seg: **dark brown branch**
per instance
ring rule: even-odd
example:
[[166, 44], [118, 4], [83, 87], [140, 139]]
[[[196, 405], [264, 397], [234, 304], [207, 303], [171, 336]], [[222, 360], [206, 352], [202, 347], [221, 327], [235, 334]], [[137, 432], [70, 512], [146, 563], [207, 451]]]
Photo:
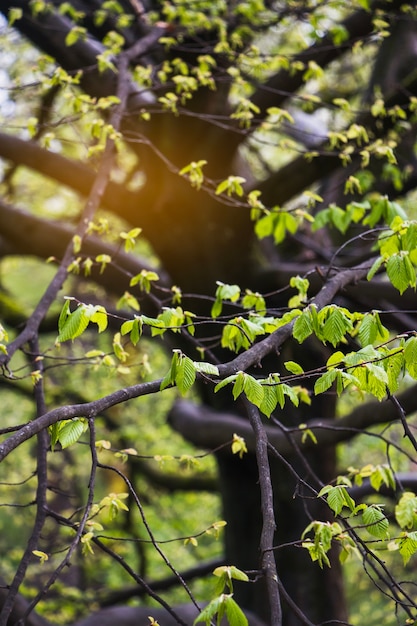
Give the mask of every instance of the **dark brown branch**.
[[265, 576], [270, 609], [270, 623], [276, 626], [282, 626], [282, 612], [275, 558], [273, 551], [274, 537], [276, 526], [272, 483], [268, 452], [268, 438], [258, 410], [254, 405], [247, 401], [246, 406], [250, 425], [253, 431], [255, 440], [255, 450], [258, 468], [261, 499], [261, 507], [263, 523], [260, 540], [261, 562]]
[[[4, 133], [0, 133], [0, 158], [11, 161], [16, 165], [25, 166], [62, 184], [85, 196], [89, 194], [97, 174], [88, 164], [81, 163], [65, 157], [61, 154], [46, 150], [33, 141], [29, 141]], [[134, 193], [127, 190], [125, 186], [109, 181], [103, 197], [103, 204], [109, 209], [117, 213], [121, 205], [140, 206], [141, 202], [140, 193]]]
[[[0, 201], [0, 234], [8, 243], [7, 253], [31, 255], [46, 259], [52, 257], [61, 259], [66, 248], [70, 244], [75, 233], [75, 228], [57, 221], [41, 219], [27, 212]], [[170, 280], [164, 271], [156, 268], [143, 259], [133, 254], [126, 254], [119, 248], [102, 240], [95, 236], [87, 236], [83, 242], [81, 252], [83, 256], [94, 258], [100, 254], [106, 254], [110, 256], [113, 262], [108, 265], [105, 271], [101, 274], [93, 268], [91, 278], [111, 291], [119, 294], [129, 288], [130, 278], [144, 269], [157, 272], [160, 278], [160, 286], [165, 287], [170, 287]]]
[[24, 425], [22, 428], [0, 444], [0, 462], [11, 452], [15, 449], [22, 443], [26, 441], [44, 429], [59, 421], [79, 417], [93, 418], [107, 409], [111, 407], [137, 397], [159, 392], [162, 379], [146, 383], [142, 383], [119, 390], [109, 395], [92, 402], [63, 406], [52, 410], [46, 413], [37, 419]]

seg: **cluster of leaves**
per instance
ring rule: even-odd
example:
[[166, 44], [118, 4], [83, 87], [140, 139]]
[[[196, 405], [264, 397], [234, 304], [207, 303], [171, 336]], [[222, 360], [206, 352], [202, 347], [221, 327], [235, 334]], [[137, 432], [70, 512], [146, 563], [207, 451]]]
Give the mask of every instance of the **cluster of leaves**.
[[233, 598], [233, 580], [245, 582], [249, 581], [247, 574], [234, 566], [222, 566], [215, 569], [213, 573], [218, 579], [215, 590], [215, 596], [194, 621], [194, 623], [203, 622], [208, 626], [211, 624], [215, 617], [216, 621], [219, 625], [225, 615], [230, 626], [248, 626], [248, 620], [239, 606]]
[[[356, 503], [349, 493], [349, 489], [352, 485], [352, 478], [356, 485], [361, 484], [364, 478], [369, 480], [371, 487], [378, 493], [382, 486], [395, 491], [395, 479], [392, 469], [385, 465], [368, 465], [358, 470], [351, 468], [351, 475], [338, 477], [336, 486], [328, 485], [320, 490], [318, 497], [325, 498], [330, 509], [340, 521], [330, 522], [313, 521], [302, 534], [302, 546], [307, 549], [313, 561], [317, 561], [321, 568], [325, 565], [330, 566], [328, 554], [334, 540], [340, 547], [340, 559], [343, 563], [351, 555], [361, 556], [356, 535], [364, 530], [371, 536], [373, 542], [377, 540], [377, 550], [399, 551], [405, 566], [417, 549], [417, 496], [412, 492], [403, 492], [395, 508], [393, 521], [385, 514], [383, 504], [374, 504]], [[313, 538], [309, 537], [312, 532]]]

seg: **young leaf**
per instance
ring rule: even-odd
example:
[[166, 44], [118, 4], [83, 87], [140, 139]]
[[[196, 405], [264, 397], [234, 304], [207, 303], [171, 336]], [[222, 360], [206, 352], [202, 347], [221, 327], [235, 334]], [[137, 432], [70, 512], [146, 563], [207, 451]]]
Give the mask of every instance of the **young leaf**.
[[397, 522], [402, 529], [411, 529], [417, 526], [417, 496], [411, 492], [404, 492], [401, 497], [395, 508], [395, 516]]
[[57, 440], [61, 444], [62, 448], [66, 448], [75, 443], [88, 428], [87, 420], [83, 418], [75, 418], [67, 421], [62, 422], [58, 432]]
[[61, 343], [68, 340], [72, 340], [81, 335], [87, 328], [90, 320], [86, 312], [85, 305], [79, 305], [74, 312], [68, 315], [67, 318], [63, 324], [56, 342]]
[[296, 340], [301, 344], [306, 338], [312, 334], [313, 330], [311, 319], [311, 314], [309, 309], [306, 309], [295, 321], [293, 329], [293, 335]]
[[417, 379], [417, 337], [413, 336], [407, 340], [404, 346], [404, 354], [406, 367], [408, 372], [412, 378]]
[[261, 406], [264, 395], [264, 389], [260, 382], [251, 376], [245, 373], [244, 378], [244, 384], [243, 389], [245, 394], [249, 401], [259, 408]]
[[338, 374], [339, 370], [335, 369], [331, 369], [326, 372], [319, 378], [315, 381], [314, 390], [315, 396], [326, 392], [332, 385], [336, 379]]
[[297, 363], [293, 361], [286, 361], [284, 364], [285, 368], [291, 373], [295, 375], [299, 375], [304, 373], [304, 371], [302, 367]]
[[193, 361], [188, 357], [184, 355], [181, 355], [178, 362], [177, 367], [175, 378], [175, 382], [181, 394], [181, 395], [185, 395], [187, 391], [191, 388], [195, 381], [196, 375], [196, 369]]
[[362, 519], [364, 524], [368, 532], [373, 536], [379, 539], [386, 539], [388, 535], [389, 521], [378, 506], [374, 505], [367, 507], [364, 511], [362, 515]]
[[417, 552], [417, 532], [404, 532], [399, 540], [399, 551], [403, 559], [404, 566], [406, 565], [411, 557]]
[[226, 616], [230, 626], [248, 626], [248, 621], [245, 615], [239, 606], [236, 602], [231, 595], [225, 597], [225, 608]]
[[198, 362], [194, 361], [194, 364], [195, 370], [204, 374], [214, 376], [219, 376], [219, 371], [217, 366], [211, 363], [207, 362]]

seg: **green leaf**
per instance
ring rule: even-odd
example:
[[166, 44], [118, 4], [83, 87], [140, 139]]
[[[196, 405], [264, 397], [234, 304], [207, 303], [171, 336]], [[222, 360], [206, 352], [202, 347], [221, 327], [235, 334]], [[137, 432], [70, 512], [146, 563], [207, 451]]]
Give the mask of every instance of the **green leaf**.
[[322, 333], [324, 340], [329, 341], [334, 347], [342, 341], [346, 333], [352, 329], [352, 322], [339, 308], [333, 307], [326, 308], [327, 318], [322, 329]]
[[181, 395], [185, 395], [187, 391], [191, 388], [195, 381], [196, 377], [196, 369], [193, 361], [188, 357], [182, 354], [177, 365], [177, 369], [175, 378], [175, 382], [181, 394]]
[[223, 602], [222, 596], [219, 596], [211, 601], [201, 612], [198, 616], [194, 621], [193, 624], [197, 624], [199, 622], [205, 622], [207, 626], [210, 626], [210, 624], [220, 609]]
[[232, 391], [234, 400], [236, 401], [240, 394], [243, 392], [244, 388], [244, 383], [246, 374], [243, 372], [238, 372]]
[[219, 376], [219, 371], [217, 366], [211, 363], [207, 362], [198, 362], [194, 361], [194, 366], [196, 370], [196, 371], [209, 375], [215, 376]]
[[61, 445], [63, 449], [64, 449], [74, 444], [88, 428], [88, 424], [86, 419], [82, 418], [75, 418], [67, 421], [60, 422], [60, 426], [58, 431], [57, 440]]
[[404, 492], [401, 497], [395, 508], [395, 516], [397, 522], [402, 529], [411, 529], [417, 525], [417, 496], [412, 492]]
[[379, 269], [384, 262], [383, 256], [379, 256], [374, 262], [371, 268], [368, 272], [367, 277], [368, 282], [372, 279]]
[[215, 386], [214, 391], [216, 393], [221, 389], [230, 383], [236, 381], [238, 375], [237, 374], [233, 374], [221, 381]]
[[352, 512], [355, 508], [355, 502], [349, 495], [346, 488], [342, 485], [338, 485], [333, 487], [329, 486], [324, 487], [319, 493], [318, 496], [320, 497], [327, 494], [327, 502], [329, 506], [333, 511], [335, 515], [338, 515], [346, 505]]
[[247, 374], [244, 374], [244, 384], [243, 389], [245, 394], [249, 401], [259, 408], [261, 406], [264, 395], [264, 389], [261, 383], [251, 376]]
[[365, 525], [368, 532], [373, 536], [380, 539], [386, 539], [388, 535], [389, 521], [377, 505], [372, 505], [367, 507], [364, 511], [362, 515], [363, 524]]
[[230, 626], [248, 626], [248, 621], [245, 615], [239, 606], [236, 602], [231, 595], [226, 597], [225, 602], [226, 616]]
[[405, 343], [404, 348], [404, 352], [405, 364], [408, 372], [412, 378], [417, 379], [417, 337], [415, 336], [408, 339]]
[[382, 485], [395, 490], [395, 478], [392, 470], [389, 466], [385, 465], [378, 465], [374, 467], [369, 478], [372, 488], [378, 491]]
[[259, 407], [262, 413], [269, 417], [275, 409], [277, 405], [278, 401], [278, 397], [276, 389], [276, 386], [263, 385], [263, 397], [261, 405]]
[[84, 41], [87, 36], [87, 32], [86, 28], [79, 26], [74, 26], [68, 33], [65, 39], [65, 46], [69, 47], [75, 44], [80, 39]]
[[71, 298], [67, 298], [64, 302], [58, 321], [58, 326], [59, 332], [61, 332], [67, 319], [70, 314], [70, 308], [69, 310]]
[[92, 314], [90, 318], [90, 321], [97, 324], [99, 333], [103, 332], [107, 328], [108, 322], [107, 312], [103, 306], [96, 305]]
[[300, 316], [298, 316], [294, 323], [293, 331], [293, 335], [296, 340], [301, 344], [305, 339], [311, 335], [313, 331], [313, 327], [312, 323], [310, 310], [306, 309]]
[[416, 273], [408, 258], [408, 253], [404, 252], [392, 255], [388, 260], [386, 266], [387, 274], [394, 287], [396, 287], [401, 294], [409, 287], [415, 287], [416, 283]]
[[399, 547], [399, 551], [403, 559], [404, 566], [406, 565], [410, 559], [417, 551], [417, 532], [409, 532], [411, 533], [404, 532], [398, 543]]
[[324, 373], [321, 377], [317, 379], [314, 386], [314, 390], [315, 396], [326, 392], [332, 385], [336, 379], [338, 374], [339, 370], [335, 369], [331, 369]]
[[177, 371], [177, 367], [179, 362], [180, 356], [180, 351], [175, 350], [172, 357], [171, 362], [170, 368], [165, 376], [161, 382], [160, 387], [161, 392], [166, 388], [176, 383], [175, 382]]
[[17, 21], [21, 19], [23, 14], [22, 8], [12, 7], [11, 7], [8, 12], [8, 21], [10, 28]]
[[90, 320], [86, 310], [86, 305], [79, 305], [74, 312], [69, 315], [63, 324], [63, 325], [56, 342], [61, 343], [68, 340], [72, 340], [81, 335], [87, 328]]
[[304, 371], [302, 367], [297, 363], [293, 361], [288, 361], [284, 363], [285, 368], [291, 373], [295, 375], [299, 375], [304, 373]]

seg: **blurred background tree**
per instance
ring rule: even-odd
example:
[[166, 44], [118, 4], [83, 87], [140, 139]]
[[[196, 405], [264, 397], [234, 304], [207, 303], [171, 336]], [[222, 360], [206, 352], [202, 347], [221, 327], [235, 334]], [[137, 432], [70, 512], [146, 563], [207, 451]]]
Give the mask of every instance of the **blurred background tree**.
[[[329, 551], [330, 569], [318, 566], [301, 546], [301, 535], [311, 520], [333, 521], [333, 514], [317, 493], [351, 465], [355, 476], [367, 464], [408, 472], [414, 463], [412, 433], [391, 426], [417, 408], [415, 388], [401, 392], [400, 405], [364, 400], [356, 380], [339, 402], [331, 385], [320, 394], [314, 386], [334, 348], [344, 353], [388, 341], [384, 330], [359, 334], [353, 322], [331, 317], [323, 336], [299, 343], [285, 324], [315, 296], [319, 307], [339, 305], [359, 314], [377, 309], [392, 338], [412, 336], [415, 330], [414, 234], [404, 250], [412, 265], [386, 268], [367, 282], [379, 231], [398, 217], [412, 219], [416, 169], [414, 156], [417, 32], [413, 6], [397, 2], [281, 2], [254, 0], [238, 2], [176, 1], [44, 2], [3, 2], [0, 153], [3, 175], [0, 214], [3, 340], [4, 435], [2, 472], [4, 578], [12, 585], [10, 598], [23, 582], [34, 595], [51, 586], [46, 613], [67, 622], [77, 619], [81, 598], [94, 608], [168, 587], [175, 571], [204, 575], [223, 562], [247, 572], [252, 582], [234, 584], [234, 599], [272, 624], [296, 625], [349, 619], [338, 550]], [[246, 399], [234, 400], [228, 387], [212, 393], [218, 374], [200, 368], [191, 397], [177, 402], [175, 390], [158, 393], [174, 349], [195, 363], [210, 362], [222, 379], [241, 370], [259, 379], [277, 371], [291, 387], [284, 407], [274, 407], [268, 425], [270, 476], [259, 471], [261, 439]], [[361, 580], [374, 580], [387, 603], [372, 623], [393, 623], [395, 611], [414, 620], [413, 588], [402, 584], [402, 565], [389, 571], [358, 535], [351, 532], [362, 557]], [[382, 424], [365, 443], [336, 455], [336, 447], [377, 424]], [[267, 582], [275, 576], [270, 555], [275, 554], [283, 616]], [[211, 599], [212, 585], [199, 580], [191, 586], [197, 600]], [[277, 528], [266, 550], [265, 520], [274, 523], [264, 499], [273, 505]], [[187, 391], [190, 370], [179, 379], [172, 370], [167, 382]], [[371, 379], [361, 389], [382, 400], [385, 395]], [[189, 596], [177, 587], [166, 599], [169, 603], [186, 601]], [[319, 419], [326, 427], [301, 437], [302, 424], [313, 427]], [[58, 412], [47, 424], [39, 419], [55, 406]], [[20, 432], [25, 443], [6, 456]], [[244, 439], [249, 453], [240, 454], [236, 434]], [[272, 486], [274, 497], [260, 493], [259, 484]], [[61, 432], [56, 421], [76, 417], [87, 421], [66, 422]], [[392, 380], [406, 365], [394, 362]], [[408, 362], [407, 377], [416, 377]], [[156, 551], [158, 544], [171, 566]]]

